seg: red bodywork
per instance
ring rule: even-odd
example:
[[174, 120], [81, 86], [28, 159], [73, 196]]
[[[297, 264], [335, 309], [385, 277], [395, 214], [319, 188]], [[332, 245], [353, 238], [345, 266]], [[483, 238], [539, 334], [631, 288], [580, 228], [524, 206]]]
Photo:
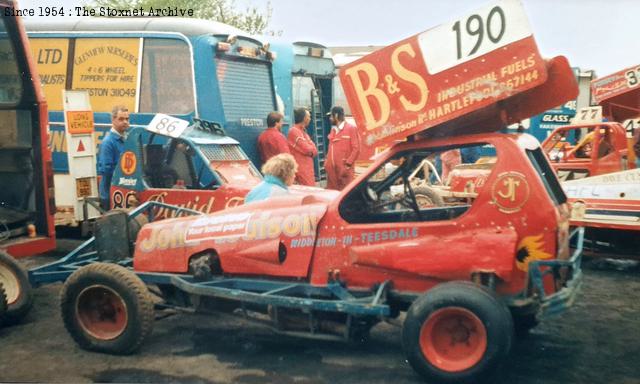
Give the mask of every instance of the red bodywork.
[[634, 66], [601, 78], [596, 79], [591, 82], [591, 89], [593, 98], [597, 104], [603, 106], [603, 115], [615, 121], [622, 121], [640, 116], [640, 66]]
[[[340, 74], [344, 90], [355, 118], [364, 150], [389, 145], [370, 167], [337, 194], [312, 190], [240, 206], [205, 216], [167, 220], [144, 226], [138, 235], [133, 262], [137, 271], [187, 273], [191, 257], [207, 254], [219, 261], [221, 272], [228, 275], [287, 278], [320, 286], [338, 278], [351, 289], [369, 290], [376, 284], [391, 280], [395, 292], [420, 293], [445, 280], [470, 280], [479, 275], [488, 274], [496, 277], [496, 292], [511, 295], [527, 291], [528, 261], [568, 257], [569, 212], [566, 199], [537, 141], [530, 136], [488, 133], [577, 97], [578, 88], [572, 70], [564, 57], [543, 61], [531, 34], [482, 55], [437, 71], [427, 67], [424, 42], [432, 33], [427, 31], [383, 49], [343, 67]], [[497, 154], [496, 163], [476, 174], [484, 180], [471, 203], [422, 208], [413, 203], [413, 211], [399, 208], [389, 191], [401, 180], [407, 192], [408, 176], [422, 160], [455, 147], [493, 145]], [[547, 274], [545, 290], [554, 291], [553, 276]]]
[[[557, 128], [542, 144], [543, 149], [551, 161], [553, 168], [558, 174], [561, 180], [570, 180], [635, 168], [635, 163], [629, 159], [627, 142], [625, 130], [620, 123], [600, 123], [584, 125], [574, 125]], [[563, 138], [580, 133], [583, 139], [575, 143], [566, 142]], [[584, 148], [589, 145], [589, 150], [585, 152]], [[590, 139], [585, 140], [588, 134]]]
[[[339, 194], [326, 191], [307, 192], [237, 207], [199, 218], [183, 218], [163, 221], [145, 226], [138, 235], [133, 267], [139, 271], [186, 273], [191, 256], [208, 252], [218, 255], [223, 272], [235, 275], [255, 275], [303, 279], [317, 285], [325, 285], [330, 277], [338, 275], [353, 288], [369, 289], [373, 284], [391, 280], [398, 291], [421, 292], [444, 280], [467, 280], [475, 272], [493, 272], [500, 278], [498, 292], [511, 294], [522, 291], [525, 286], [526, 267], [518, 263], [514, 255], [526, 246], [533, 257], [548, 258], [557, 256], [560, 252], [557, 242], [558, 235], [568, 230], [568, 210], [565, 204], [556, 205], [547, 193], [543, 183], [529, 161], [523, 158], [524, 150], [517, 136], [483, 134], [444, 140], [420, 141], [397, 145]], [[346, 221], [340, 213], [341, 205], [376, 168], [396, 153], [472, 142], [488, 143], [494, 146], [502, 158], [493, 168], [475, 202], [464, 214], [452, 220], [415, 222], [354, 224]], [[500, 196], [507, 191], [505, 180], [507, 175], [518, 175], [522, 183], [518, 184], [515, 202]]]

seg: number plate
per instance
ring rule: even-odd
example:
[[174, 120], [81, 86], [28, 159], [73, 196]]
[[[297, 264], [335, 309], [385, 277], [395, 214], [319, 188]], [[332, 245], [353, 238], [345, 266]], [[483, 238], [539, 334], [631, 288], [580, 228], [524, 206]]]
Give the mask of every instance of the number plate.
[[627, 136], [627, 138], [633, 138], [633, 136], [636, 130], [640, 129], [640, 118], [636, 119], [629, 119], [625, 120], [622, 124], [625, 128]]
[[184, 131], [189, 125], [188, 121], [163, 114], [156, 114], [152, 120], [146, 128], [149, 131], [158, 134], [171, 137], [176, 138], [180, 137]]
[[593, 106], [591, 107], [584, 107], [579, 110], [571, 121], [571, 125], [580, 124], [589, 124], [598, 123], [602, 122], [602, 106]]
[[93, 133], [94, 129], [94, 122], [93, 115], [92, 111], [66, 111], [67, 123], [67, 129], [70, 134], [82, 134]]
[[91, 181], [91, 178], [79, 178], [77, 179], [76, 180], [76, 194], [77, 198], [86, 197], [88, 197], [92, 195]]
[[456, 66], [507, 45], [532, 35], [531, 29], [522, 4], [516, 0], [504, 0], [481, 9], [454, 22], [441, 25], [419, 35], [418, 38], [428, 72], [434, 74]]

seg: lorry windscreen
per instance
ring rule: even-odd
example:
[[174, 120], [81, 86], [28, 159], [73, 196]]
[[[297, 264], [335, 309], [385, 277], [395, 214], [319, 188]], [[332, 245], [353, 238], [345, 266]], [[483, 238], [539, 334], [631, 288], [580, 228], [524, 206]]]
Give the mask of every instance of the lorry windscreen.
[[539, 175], [540, 175], [546, 190], [553, 200], [556, 205], [564, 204], [568, 200], [560, 184], [543, 152], [539, 147], [535, 149], [526, 149], [525, 151], [527, 156]]

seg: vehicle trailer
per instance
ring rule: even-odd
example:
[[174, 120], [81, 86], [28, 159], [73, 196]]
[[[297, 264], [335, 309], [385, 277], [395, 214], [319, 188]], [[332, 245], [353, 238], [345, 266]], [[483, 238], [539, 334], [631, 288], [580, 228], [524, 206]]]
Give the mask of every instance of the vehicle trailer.
[[[407, 135], [407, 141], [393, 145], [378, 157], [372, 166], [341, 191], [297, 190], [288, 195], [230, 208], [216, 213], [153, 221], [158, 208], [175, 209], [152, 201], [134, 209], [129, 217], [117, 211], [99, 219], [95, 237], [60, 261], [29, 271], [32, 285], [64, 280], [60, 306], [66, 328], [82, 348], [111, 353], [129, 353], [138, 349], [151, 330], [153, 317], [152, 289], [162, 300], [161, 305], [192, 308], [198, 303], [223, 311], [236, 311], [268, 322], [279, 332], [325, 338], [363, 339], [373, 325], [407, 312], [402, 325], [402, 345], [408, 361], [427, 380], [453, 382], [477, 380], [494, 371], [509, 353], [515, 330], [527, 331], [543, 317], [563, 311], [573, 302], [582, 278], [580, 265], [583, 229], [569, 233], [569, 209], [564, 193], [537, 141], [530, 136], [491, 133], [503, 126], [576, 97], [577, 87], [568, 62], [564, 58], [542, 61], [530, 31], [518, 29], [527, 25], [521, 3], [505, 0], [453, 23], [440, 26], [371, 54], [345, 67], [343, 85], [366, 145], [372, 146]], [[425, 160], [448, 151], [479, 145], [494, 146], [497, 156], [475, 198], [434, 207], [420, 207], [408, 176]], [[437, 62], [426, 71], [427, 55], [447, 54], [441, 44], [434, 53], [428, 49], [456, 26], [475, 16], [505, 18], [502, 43], [485, 48], [478, 56], [445, 68], [448, 63]], [[366, 76], [390, 79], [393, 86], [377, 89], [378, 81], [359, 83]], [[413, 107], [428, 84], [431, 96], [420, 109]], [[457, 85], [443, 80], [457, 78], [462, 85], [459, 95]], [[404, 192], [399, 199], [392, 189], [400, 185]], [[575, 236], [576, 249], [571, 253], [568, 241]], [[394, 114], [386, 114], [385, 102], [393, 105]]]

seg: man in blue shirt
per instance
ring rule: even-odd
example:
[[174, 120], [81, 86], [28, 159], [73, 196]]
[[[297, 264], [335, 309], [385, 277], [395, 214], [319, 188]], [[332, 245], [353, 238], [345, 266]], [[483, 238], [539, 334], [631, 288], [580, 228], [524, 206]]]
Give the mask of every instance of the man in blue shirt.
[[124, 142], [126, 135], [126, 131], [129, 127], [129, 115], [128, 108], [122, 105], [115, 105], [112, 110], [112, 126], [102, 142], [99, 149], [98, 160], [98, 173], [101, 177], [99, 188], [99, 192], [102, 208], [106, 210], [110, 210], [110, 188], [113, 175], [116, 166], [121, 155], [124, 151]]
[[289, 194], [288, 186], [292, 185], [295, 179], [297, 168], [297, 164], [294, 158], [291, 154], [286, 153], [271, 157], [262, 167], [262, 171], [264, 175], [264, 180], [249, 192], [245, 199], [245, 203], [264, 200], [274, 196]]

